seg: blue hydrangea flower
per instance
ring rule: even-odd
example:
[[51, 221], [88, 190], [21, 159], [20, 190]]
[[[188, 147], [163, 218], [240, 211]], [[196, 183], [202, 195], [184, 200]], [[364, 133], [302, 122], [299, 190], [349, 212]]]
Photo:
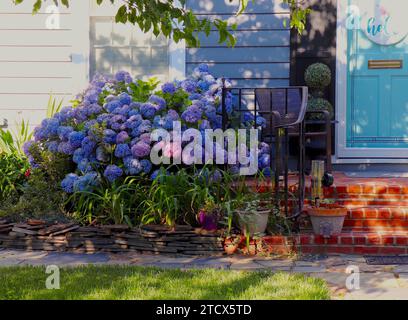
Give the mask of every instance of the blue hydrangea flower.
[[62, 189], [67, 193], [72, 193], [74, 190], [74, 183], [78, 180], [79, 176], [73, 173], [71, 173], [67, 175], [66, 176], [62, 181], [61, 184]]
[[133, 80], [131, 76], [128, 72], [122, 71], [120, 71], [115, 74], [115, 80], [119, 82], [131, 83]]
[[132, 101], [132, 99], [129, 94], [125, 93], [123, 93], [118, 96], [119, 100], [122, 105], [130, 105]]
[[58, 142], [56, 141], [51, 141], [47, 143], [47, 147], [48, 151], [50, 151], [52, 153], [57, 153], [58, 151]]
[[125, 169], [125, 173], [129, 175], [139, 175], [142, 170], [143, 169], [139, 160], [134, 158], [131, 156], [124, 158], [123, 163], [124, 161]]
[[89, 155], [93, 152], [96, 146], [96, 143], [91, 137], [87, 136], [82, 140], [81, 147], [83, 151], [84, 155], [88, 156]]
[[68, 142], [61, 142], [58, 146], [58, 152], [61, 153], [68, 155], [73, 155], [75, 148]]
[[123, 175], [123, 170], [117, 166], [115, 165], [108, 165], [105, 170], [104, 172], [104, 176], [108, 181], [112, 183]]
[[115, 157], [119, 158], [123, 158], [130, 155], [131, 153], [131, 151], [128, 144], [117, 144], [115, 150], [115, 154], [114, 152]]
[[149, 103], [150, 102], [158, 106], [158, 108], [156, 108], [156, 111], [159, 111], [165, 109], [167, 105], [166, 101], [162, 98], [156, 95], [151, 95], [149, 99]]
[[194, 123], [198, 122], [201, 118], [202, 116], [202, 112], [200, 108], [196, 105], [192, 105], [188, 107], [186, 111], [183, 112], [182, 116], [181, 116], [183, 120], [189, 123]]
[[114, 144], [116, 141], [116, 136], [117, 136], [116, 132], [110, 129], [105, 129], [103, 132], [103, 141], [109, 144]]
[[78, 164], [82, 161], [84, 157], [84, 153], [82, 149], [83, 148], [79, 148], [74, 151], [72, 159], [74, 163]]
[[176, 88], [174, 84], [169, 82], [170, 83], [165, 83], [162, 87], [162, 89], [163, 93], [170, 94], [174, 94], [176, 90]]
[[151, 172], [152, 168], [152, 164], [149, 160], [145, 159], [141, 160], [140, 163], [143, 171], [145, 174], [149, 174]]
[[110, 102], [109, 102], [104, 106], [107, 111], [111, 113], [116, 109], [122, 107], [121, 103], [119, 101], [115, 100]]
[[93, 187], [95, 187], [98, 183], [98, 174], [95, 172], [89, 172], [84, 175], [79, 177], [75, 180], [73, 185], [73, 189], [75, 192], [80, 191], [91, 191]]
[[63, 141], [68, 141], [69, 137], [70, 134], [74, 131], [72, 127], [70, 126], [60, 126], [57, 133], [58, 133], [59, 138]]
[[260, 127], [265, 128], [266, 126], [266, 119], [264, 117], [258, 116], [256, 118], [256, 125]]
[[186, 80], [182, 82], [181, 86], [185, 91], [189, 93], [192, 93], [196, 90], [197, 86], [195, 82], [191, 80]]
[[254, 115], [250, 112], [244, 112], [243, 115], [243, 122], [247, 123], [249, 122], [253, 122], [254, 120]]
[[85, 137], [85, 133], [80, 131], [78, 131], [80, 132], [74, 131], [70, 133], [69, 138], [69, 143], [73, 146], [71, 147], [77, 148], [81, 146], [82, 142], [83, 141]]
[[140, 110], [142, 116], [149, 119], [153, 118], [156, 112], [156, 108], [153, 104], [149, 103], [145, 103], [141, 105]]
[[208, 64], [203, 64], [205, 63], [201, 64], [198, 67], [199, 72], [206, 73], [210, 72], [209, 71], [209, 67]]
[[261, 169], [263, 169], [269, 167], [270, 167], [270, 155], [265, 153], [266, 154], [261, 154], [258, 160], [258, 164]]

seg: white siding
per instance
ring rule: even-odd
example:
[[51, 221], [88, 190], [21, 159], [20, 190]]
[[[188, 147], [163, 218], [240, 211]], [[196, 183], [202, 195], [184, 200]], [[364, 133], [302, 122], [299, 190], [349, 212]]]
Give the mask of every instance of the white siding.
[[60, 28], [56, 30], [47, 29], [46, 21], [52, 14], [46, 12], [47, 5], [52, 5], [53, 1], [49, 0], [38, 15], [31, 15], [33, 1], [25, 1], [22, 5], [15, 6], [9, 1], [0, 1], [0, 124], [3, 118], [7, 119], [11, 128], [22, 118], [29, 121], [32, 126], [38, 125], [45, 116], [46, 106], [51, 93], [58, 99], [63, 99], [66, 104], [81, 90], [85, 87], [88, 77], [89, 64], [88, 60], [89, 52], [89, 6], [86, 1], [71, 2], [71, 8], [60, 7]]

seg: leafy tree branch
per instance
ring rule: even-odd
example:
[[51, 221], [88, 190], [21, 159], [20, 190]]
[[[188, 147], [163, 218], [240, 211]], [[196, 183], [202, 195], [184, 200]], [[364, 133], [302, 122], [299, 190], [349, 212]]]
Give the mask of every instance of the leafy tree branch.
[[[121, 4], [115, 15], [116, 23], [125, 23], [129, 22], [135, 25], [137, 24], [143, 32], [148, 32], [152, 30], [153, 34], [157, 36], [161, 34], [168, 38], [172, 37], [175, 42], [185, 40], [188, 46], [195, 47], [200, 47], [199, 34], [204, 33], [207, 37], [213, 29], [217, 29], [219, 36], [219, 43], [225, 43], [229, 46], [233, 46], [237, 43], [233, 33], [236, 30], [237, 24], [230, 24], [225, 20], [216, 18], [211, 20], [207, 18], [201, 18], [194, 14], [192, 10], [186, 8], [186, 0], [95, 0], [98, 5], [108, 2], [113, 4], [117, 3]], [[305, 1], [291, 0], [282, 0], [290, 6], [291, 14], [290, 27], [297, 29], [299, 33], [303, 32], [309, 9], [305, 9], [300, 5]], [[238, 0], [236, 16], [244, 13], [250, 0]], [[38, 12], [46, 0], [33, 0], [33, 13]], [[57, 6], [62, 5], [68, 8], [70, 0], [52, 0]], [[11, 0], [16, 4], [20, 4], [27, 0]], [[232, 3], [235, 0], [227, 0]], [[253, 3], [257, 0], [252, 0]]]

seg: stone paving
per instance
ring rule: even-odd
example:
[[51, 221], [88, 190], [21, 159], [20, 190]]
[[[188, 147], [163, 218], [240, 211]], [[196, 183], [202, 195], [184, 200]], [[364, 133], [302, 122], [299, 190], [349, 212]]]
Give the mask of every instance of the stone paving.
[[[111, 254], [107, 253], [87, 254], [62, 253], [35, 251], [31, 252], [14, 250], [0, 249], [0, 267], [34, 265], [32, 266], [51, 265], [57, 265], [63, 267], [70, 267], [82, 265], [122, 265], [151, 266], [165, 268], [178, 268], [182, 269], [197, 268], [208, 268], [238, 270], [266, 270], [306, 274], [306, 275], [323, 279], [330, 285], [333, 299], [349, 299], [353, 300], [366, 299], [377, 299], [408, 300], [408, 265], [367, 265], [363, 257], [343, 255], [332, 256], [313, 256], [293, 257], [289, 259], [237, 256], [199, 257], [139, 254], [135, 253], [127, 254]], [[359, 277], [359, 288], [348, 290], [346, 284], [348, 279], [350, 280], [350, 271], [346, 268], [353, 268], [357, 273], [353, 274], [353, 279]]]

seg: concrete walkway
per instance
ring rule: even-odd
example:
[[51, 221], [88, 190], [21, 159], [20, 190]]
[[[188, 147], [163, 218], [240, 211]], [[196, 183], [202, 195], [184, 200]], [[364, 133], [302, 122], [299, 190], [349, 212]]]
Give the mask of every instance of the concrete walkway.
[[[367, 265], [363, 257], [342, 255], [325, 257], [313, 256], [306, 256], [301, 258], [285, 259], [237, 256], [199, 257], [151, 255], [133, 253], [129, 254], [111, 254], [107, 253], [87, 254], [61, 253], [36, 251], [32, 252], [0, 249], [0, 267], [31, 265], [35, 266], [48, 265], [56, 265], [62, 267], [68, 267], [93, 264], [98, 265], [121, 265], [152, 266], [164, 268], [179, 268], [183, 269], [196, 268], [209, 268], [239, 270], [262, 270], [279, 271], [295, 273], [302, 273], [307, 275], [324, 279], [331, 286], [333, 299], [388, 299], [397, 300], [401, 299], [408, 300], [408, 265], [377, 266]], [[350, 270], [356, 272], [350, 277]], [[351, 287], [346, 284], [351, 283]]]

